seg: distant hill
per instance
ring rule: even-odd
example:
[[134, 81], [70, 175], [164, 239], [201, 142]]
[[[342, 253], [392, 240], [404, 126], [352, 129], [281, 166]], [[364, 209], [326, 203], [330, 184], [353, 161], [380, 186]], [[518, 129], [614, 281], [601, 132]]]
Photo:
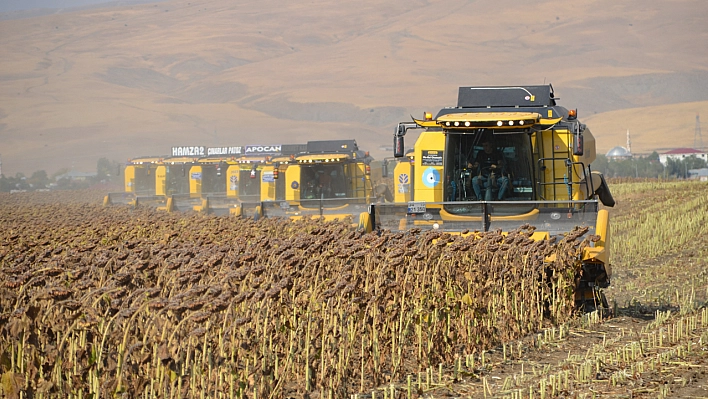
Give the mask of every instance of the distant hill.
[[0, 13], [4, 13], [20, 11], [29, 12], [37, 12], [41, 10], [50, 10], [55, 11], [96, 5], [118, 7], [130, 4], [135, 4], [153, 2], [158, 0], [3, 0], [0, 4]]
[[296, 143], [312, 139], [353, 138], [376, 157], [388, 156], [378, 148], [391, 145], [394, 123], [456, 103], [458, 85], [515, 85], [552, 83], [562, 105], [575, 109], [597, 137], [600, 154], [625, 142], [627, 128], [631, 131], [633, 153], [693, 145], [696, 113], [708, 120], [708, 63], [704, 40], [708, 35], [708, 2], [696, 0], [678, 0], [670, 2], [630, 0], [619, 3], [607, 0], [578, 2], [503, 0], [488, 3], [463, 0], [408, 0], [342, 2], [319, 0], [307, 3], [272, 0], [241, 2], [222, 0], [176, 0], [157, 3], [104, 6], [0, 21], [0, 151], [5, 175], [44, 169], [50, 174], [63, 167], [92, 172], [99, 157], [122, 161], [132, 156], [167, 153], [172, 146]]

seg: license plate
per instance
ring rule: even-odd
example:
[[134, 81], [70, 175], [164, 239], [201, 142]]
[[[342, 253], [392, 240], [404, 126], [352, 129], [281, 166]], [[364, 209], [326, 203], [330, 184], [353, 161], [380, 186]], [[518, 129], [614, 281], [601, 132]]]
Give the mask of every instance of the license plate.
[[426, 203], [422, 201], [410, 201], [412, 202], [408, 202], [408, 206], [407, 211], [408, 214], [421, 214], [426, 212]]

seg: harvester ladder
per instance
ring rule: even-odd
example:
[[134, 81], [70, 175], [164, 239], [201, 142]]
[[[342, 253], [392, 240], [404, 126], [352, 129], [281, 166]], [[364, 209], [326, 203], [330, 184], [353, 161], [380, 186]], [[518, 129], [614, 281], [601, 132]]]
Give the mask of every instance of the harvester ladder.
[[[544, 162], [549, 160], [552, 164], [555, 161], [564, 161], [566, 166], [566, 173], [561, 177], [557, 176], [553, 172], [554, 181], [550, 182], [543, 182], [539, 178], [537, 182], [540, 198], [544, 200], [548, 200], [544, 195], [543, 187], [551, 185], [553, 186], [553, 196], [552, 200], [558, 200], [557, 195], [558, 194], [557, 190], [561, 184], [565, 190], [567, 190], [569, 200], [572, 200], [572, 185], [576, 184], [580, 185], [585, 184], [587, 193], [593, 193], [596, 188], [592, 186], [592, 180], [590, 177], [591, 172], [589, 168], [586, 169], [584, 163], [580, 162], [573, 162], [568, 158], [541, 158], [539, 161], [539, 170], [541, 174], [544, 169]], [[576, 165], [580, 166], [580, 169], [584, 171], [586, 178], [584, 183], [572, 180]]]
[[353, 196], [356, 198], [366, 198], [367, 196], [365, 173], [362, 173], [361, 169], [355, 163], [354, 172], [354, 180], [355, 178]]
[[[538, 189], [540, 198], [544, 200], [548, 200], [544, 194], [545, 192], [544, 188], [550, 185], [553, 189], [553, 196], [552, 200], [558, 199], [558, 189], [561, 184], [566, 191], [570, 185], [568, 177], [572, 171], [570, 158], [557, 157], [551, 157], [547, 158], [541, 158], [538, 160], [539, 174], [543, 174], [548, 167], [544, 164], [550, 161], [551, 167], [552, 181], [547, 182], [539, 176], [537, 180]], [[563, 161], [566, 167], [566, 173], [562, 176], [556, 173], [555, 166], [555, 161]]]

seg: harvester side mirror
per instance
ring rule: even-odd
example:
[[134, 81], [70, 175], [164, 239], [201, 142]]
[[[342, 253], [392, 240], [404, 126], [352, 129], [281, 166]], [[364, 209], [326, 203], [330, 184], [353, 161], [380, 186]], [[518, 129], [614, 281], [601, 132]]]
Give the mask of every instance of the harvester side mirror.
[[388, 160], [384, 160], [382, 163], [382, 177], [389, 177], [388, 174], [388, 165], [389, 161]]
[[573, 154], [577, 156], [582, 156], [584, 153], [584, 142], [583, 135], [577, 132], [574, 136], [573, 150]]
[[[393, 141], [394, 149], [394, 157], [399, 158], [404, 156], [405, 155], [405, 151], [404, 136], [394, 135], [394, 143]], [[399, 129], [400, 131], [400, 126]]]

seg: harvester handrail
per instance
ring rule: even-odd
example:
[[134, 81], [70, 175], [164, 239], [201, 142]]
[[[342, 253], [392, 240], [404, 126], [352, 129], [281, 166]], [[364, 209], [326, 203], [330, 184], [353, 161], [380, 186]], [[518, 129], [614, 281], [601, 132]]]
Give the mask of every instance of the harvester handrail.
[[[596, 199], [584, 200], [544, 200], [528, 200], [510, 201], [506, 200], [480, 201], [442, 201], [438, 202], [422, 201], [408, 201], [411, 202], [425, 202], [426, 205], [449, 205], [472, 204], [508, 204], [523, 205], [527, 204], [531, 205], [536, 204], [571, 204], [575, 205], [584, 204], [595, 204], [600, 202]], [[384, 203], [370, 204], [377, 206], [387, 206], [407, 204], [409, 202], [393, 202], [391, 203]]]

